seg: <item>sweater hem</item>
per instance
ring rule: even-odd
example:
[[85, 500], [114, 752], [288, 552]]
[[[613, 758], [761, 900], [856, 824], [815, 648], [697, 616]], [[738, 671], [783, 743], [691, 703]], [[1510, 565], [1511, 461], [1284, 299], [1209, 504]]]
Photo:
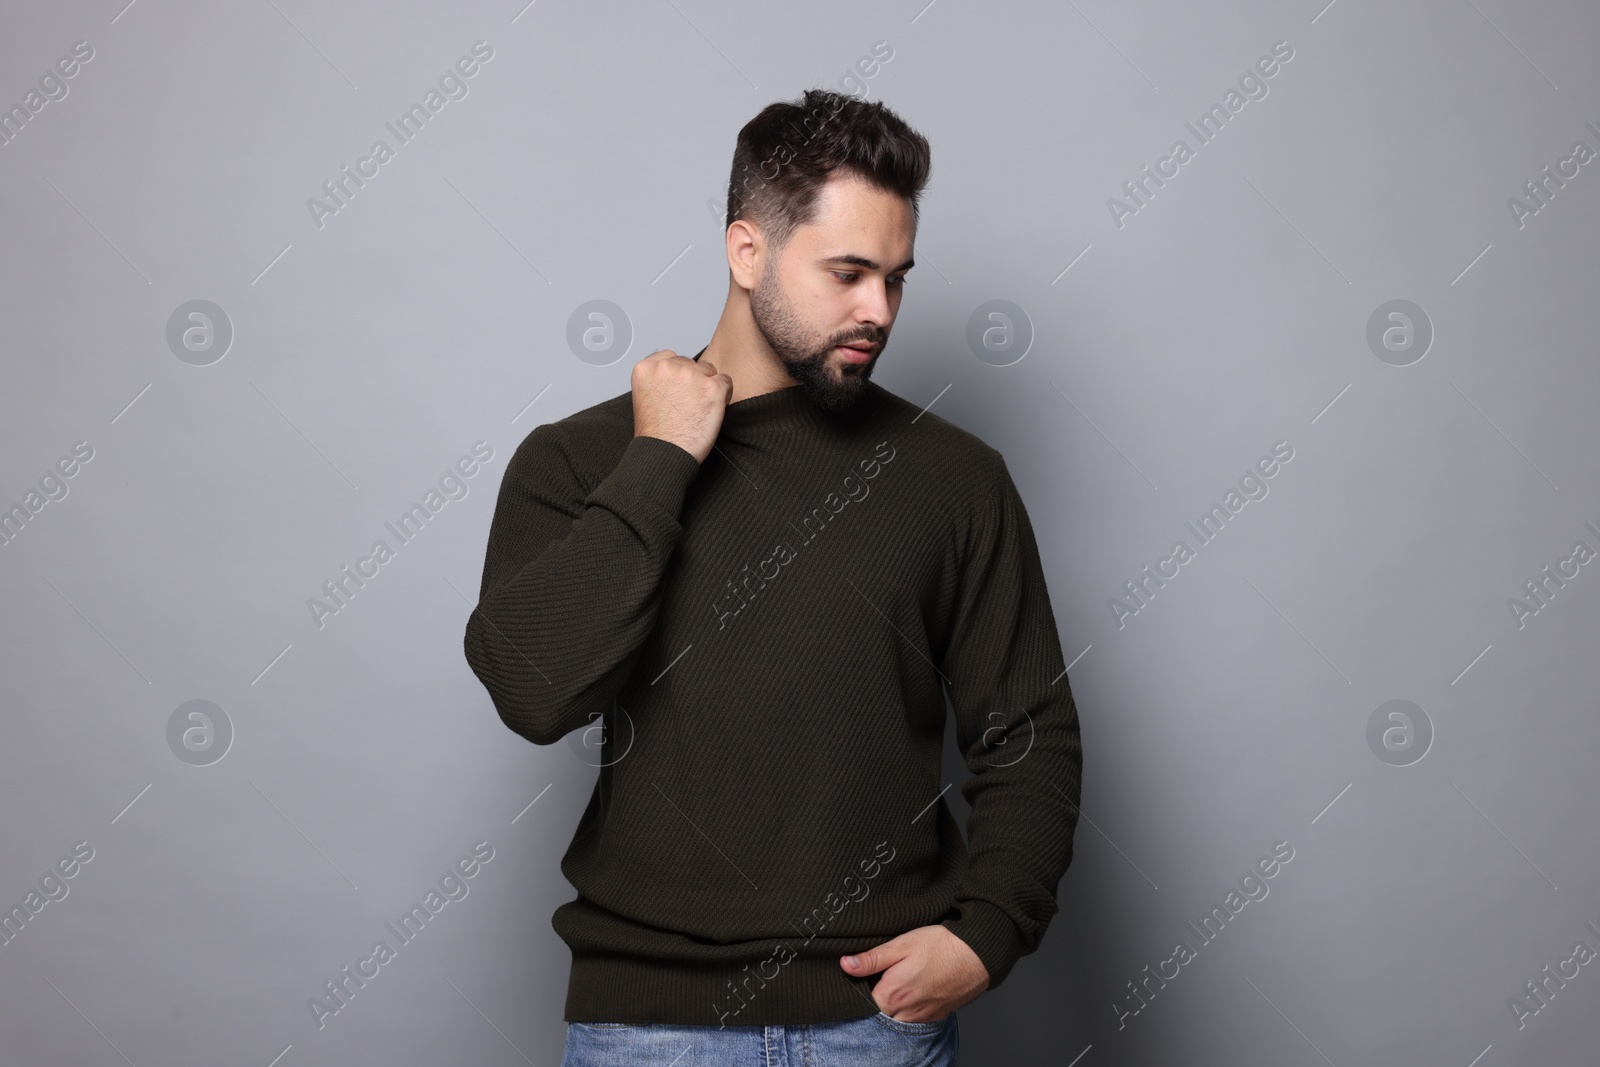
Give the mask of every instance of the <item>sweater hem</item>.
[[837, 956], [792, 956], [780, 964], [774, 956], [753, 965], [713, 964], [574, 951], [563, 1018], [566, 1022], [697, 1025], [713, 1027], [791, 1025], [849, 1020], [873, 1015], [879, 1010], [871, 992], [879, 975], [857, 978], [844, 973]]

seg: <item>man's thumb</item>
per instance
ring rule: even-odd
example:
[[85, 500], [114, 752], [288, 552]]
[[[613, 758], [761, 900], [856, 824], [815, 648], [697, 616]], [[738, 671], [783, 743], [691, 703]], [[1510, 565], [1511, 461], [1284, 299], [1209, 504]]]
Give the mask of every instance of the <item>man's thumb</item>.
[[892, 940], [856, 954], [842, 957], [842, 964], [847, 971], [859, 975], [866, 975], [881, 972], [898, 959], [890, 949], [894, 942]]

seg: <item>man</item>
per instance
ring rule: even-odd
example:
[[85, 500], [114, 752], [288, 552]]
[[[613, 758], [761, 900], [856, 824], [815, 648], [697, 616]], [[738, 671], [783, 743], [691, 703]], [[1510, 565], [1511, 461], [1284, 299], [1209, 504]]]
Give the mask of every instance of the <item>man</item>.
[[[826, 1063], [951, 1064], [956, 1046], [955, 1010], [1002, 981], [1018, 958], [1038, 948], [1070, 857], [1082, 774], [1078, 723], [1032, 529], [1002, 456], [973, 435], [868, 381], [901, 305], [929, 163], [929, 143], [884, 106], [812, 89], [798, 102], [769, 105], [739, 133], [728, 199], [726, 306], [708, 344], [692, 359], [658, 350], [633, 367], [630, 392], [531, 431], [508, 463], [491, 526], [479, 603], [466, 624], [464, 654], [509, 728], [540, 745], [599, 721], [604, 742], [599, 778], [561, 867], [579, 895], [556, 910], [552, 924], [571, 951], [565, 1065], [753, 1063], [778, 1049]], [[961, 788], [971, 806], [965, 843], [939, 780], [948, 693], [969, 777]]]

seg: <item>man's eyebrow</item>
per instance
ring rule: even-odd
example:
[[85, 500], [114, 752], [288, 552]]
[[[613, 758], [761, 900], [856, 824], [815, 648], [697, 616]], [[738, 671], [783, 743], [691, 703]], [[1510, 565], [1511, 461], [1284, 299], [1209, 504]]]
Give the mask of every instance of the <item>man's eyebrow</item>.
[[[853, 254], [842, 254], [822, 258], [821, 263], [845, 263], [861, 267], [870, 270], [878, 270], [880, 266], [877, 262], [865, 257]], [[897, 273], [911, 269], [914, 265], [914, 258], [906, 261], [894, 269], [891, 273]]]

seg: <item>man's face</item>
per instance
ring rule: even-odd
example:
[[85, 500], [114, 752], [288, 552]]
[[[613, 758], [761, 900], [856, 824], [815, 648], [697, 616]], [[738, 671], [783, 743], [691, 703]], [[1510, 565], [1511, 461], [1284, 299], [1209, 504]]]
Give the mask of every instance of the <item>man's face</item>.
[[[749, 299], [754, 322], [791, 377], [800, 383], [814, 403], [829, 411], [845, 411], [859, 399], [887, 340], [900, 304], [905, 275], [911, 269], [915, 222], [909, 201], [836, 171], [820, 192], [815, 223], [798, 227], [775, 261], [769, 259]], [[868, 351], [848, 354], [839, 346], [866, 345]]]

